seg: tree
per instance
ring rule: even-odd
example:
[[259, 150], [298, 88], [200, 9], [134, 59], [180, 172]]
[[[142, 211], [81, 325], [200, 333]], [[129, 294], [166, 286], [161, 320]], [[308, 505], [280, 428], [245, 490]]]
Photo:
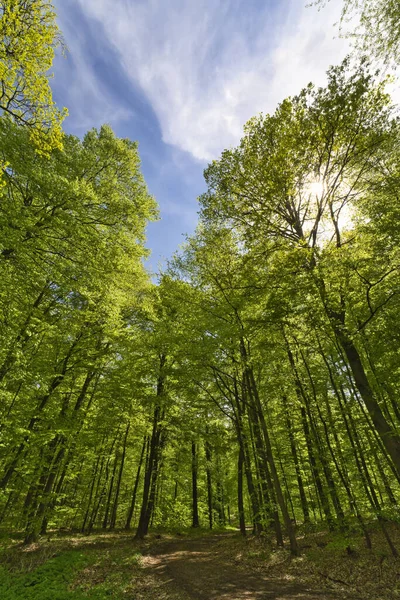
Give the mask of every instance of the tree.
[[[359, 24], [353, 32], [343, 34], [354, 41], [356, 48], [363, 54], [372, 55], [386, 63], [393, 61], [397, 64], [400, 58], [400, 8], [397, 0], [344, 0], [341, 18], [341, 30], [353, 19], [359, 20]], [[315, 3], [318, 7], [326, 4], [326, 0], [319, 0]]]
[[[2, 472], [0, 486], [4, 492], [3, 517], [7, 516], [12, 498], [15, 506], [22, 501], [23, 509], [18, 518], [26, 527], [28, 541], [35, 539], [56, 508], [62, 488], [74, 482], [75, 454], [93, 448], [93, 441], [87, 441], [87, 418], [96, 423], [102, 413], [108, 417], [111, 437], [100, 442], [98, 433], [96, 443], [115, 446], [115, 460], [104, 470], [115, 475], [99, 485], [107, 490], [103, 522], [115, 524], [120, 497], [121, 480], [129, 442], [129, 402], [114, 380], [114, 373], [119, 366], [118, 355], [124, 355], [128, 341], [122, 343], [139, 298], [146, 294], [150, 285], [141, 261], [146, 252], [143, 244], [145, 223], [156, 216], [155, 202], [148, 194], [139, 169], [139, 157], [134, 143], [116, 138], [109, 127], [87, 133], [83, 142], [71, 136], [65, 138], [64, 151], [54, 150], [49, 158], [38, 156], [26, 130], [4, 119], [0, 124], [2, 135], [2, 156], [9, 165], [5, 173], [5, 185], [2, 189], [0, 270], [2, 274], [0, 305], [3, 322], [1, 332], [0, 373], [2, 400]], [[108, 401], [115, 405], [116, 421], [106, 406]], [[119, 430], [120, 420], [125, 422], [126, 438]], [[118, 403], [112, 396], [119, 393]]]
[[61, 44], [60, 33], [55, 21], [55, 15], [52, 4], [46, 0], [4, 0], [0, 5], [0, 79], [1, 83], [0, 102], [0, 111], [20, 125], [26, 126], [29, 130], [31, 139], [38, 153], [48, 155], [54, 147], [61, 149], [63, 136], [61, 125], [67, 113], [66, 109], [60, 111], [54, 103], [49, 82], [49, 71], [53, 61], [55, 48]]
[[[375, 81], [364, 62], [353, 72], [348, 60], [328, 72], [328, 86], [316, 89], [311, 84], [297, 96], [284, 100], [273, 114], [252, 118], [238, 147], [226, 151], [205, 170], [209, 190], [201, 199], [200, 224], [157, 284], [152, 284], [144, 268], [146, 223], [158, 215], [142, 177], [136, 142], [117, 138], [109, 127], [89, 131], [83, 139], [64, 135], [62, 149], [38, 152], [31, 125], [19, 127], [17, 114], [0, 118], [0, 160], [6, 165], [0, 196], [0, 521], [9, 528], [24, 529], [26, 544], [34, 541], [50, 527], [68, 526], [89, 533], [95, 529], [136, 528], [136, 537], [143, 538], [152, 527], [191, 527], [237, 524], [244, 536], [250, 524], [254, 533], [274, 536], [278, 546], [288, 544], [293, 555], [298, 552], [296, 528], [299, 523], [348, 532], [356, 525], [371, 548], [370, 521], [376, 519], [394, 556], [398, 555], [386, 523], [395, 517], [400, 493], [399, 326], [399, 184], [400, 128], [382, 84]], [[17, 20], [18, 10], [41, 6], [44, 27], [48, 25], [46, 3], [4, 3], [3, 20]]]
[[[390, 119], [390, 107], [381, 85], [374, 86], [372, 78], [363, 68], [347, 77], [348, 65], [347, 59], [341, 66], [330, 69], [328, 87], [314, 91], [311, 86], [293, 99], [285, 100], [278, 108], [275, 114], [250, 121], [246, 128], [246, 135], [238, 149], [224, 152], [220, 162], [214, 162], [205, 173], [211, 191], [203, 197], [204, 218], [212, 219], [215, 215], [232, 220], [243, 233], [245, 243], [250, 247], [260, 243], [261, 236], [275, 240], [281, 249], [296, 255], [302, 273], [307, 273], [350, 367], [357, 389], [386, 448], [400, 475], [400, 438], [385, 415], [354, 337], [376, 314], [382, 304], [369, 307], [370, 316], [355, 328], [351, 316], [351, 298], [347, 291], [347, 271], [344, 265], [347, 249], [346, 224], [343, 214], [355, 207], [358, 196], [370, 197], [371, 184], [376, 172], [376, 161], [388, 160], [388, 140], [398, 136], [398, 127]], [[326, 266], [335, 263], [336, 281], [327, 275]], [[328, 244], [325, 251], [324, 238], [329, 230]], [[380, 278], [386, 278], [384, 269]]]

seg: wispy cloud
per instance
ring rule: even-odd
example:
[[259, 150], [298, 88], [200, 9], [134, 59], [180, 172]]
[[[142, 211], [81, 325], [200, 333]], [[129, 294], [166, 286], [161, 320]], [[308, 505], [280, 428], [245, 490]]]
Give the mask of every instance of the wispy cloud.
[[[109, 123], [115, 126], [120, 122], [128, 120], [132, 115], [132, 111], [121, 103], [116, 103], [114, 95], [101, 78], [95, 67], [95, 61], [99, 61], [105, 49], [101, 49], [101, 44], [95, 49], [89, 47], [93, 38], [89, 27], [76, 27], [76, 21], [81, 19], [82, 15], [73, 10], [73, 2], [68, 8], [59, 1], [57, 10], [67, 48], [65, 55], [58, 55], [56, 66], [57, 76], [55, 80], [55, 90], [60, 99], [59, 103], [67, 106], [70, 110], [71, 118], [66, 121], [67, 127], [72, 125], [74, 132], [82, 135], [90, 128], [99, 126], [104, 123]], [[91, 20], [88, 13], [88, 25]]]
[[109, 40], [118, 51], [129, 78], [139, 84], [149, 100], [159, 121], [164, 141], [191, 153], [195, 158], [206, 161], [218, 155], [223, 148], [237, 143], [244, 123], [256, 113], [273, 111], [277, 103], [286, 96], [297, 92], [310, 81], [322, 83], [327, 66], [339, 62], [349, 49], [346, 41], [334, 37], [337, 32], [332, 25], [339, 17], [338, 3], [329, 3], [325, 11], [305, 7], [302, 0], [287, 0], [273, 3], [250, 0], [245, 3], [234, 0], [145, 0], [79, 0], [82, 10], [89, 17], [100, 21]]

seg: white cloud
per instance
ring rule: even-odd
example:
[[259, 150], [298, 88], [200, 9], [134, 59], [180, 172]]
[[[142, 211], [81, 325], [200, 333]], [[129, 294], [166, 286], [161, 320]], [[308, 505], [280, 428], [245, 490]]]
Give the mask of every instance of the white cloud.
[[115, 126], [122, 121], [128, 120], [132, 115], [131, 111], [115, 105], [115, 100], [104, 91], [103, 87], [81, 53], [74, 52], [74, 59], [75, 67], [73, 80], [69, 79], [69, 84], [64, 94], [65, 102], [70, 109], [71, 116], [73, 120], [74, 130], [77, 134], [82, 135], [91, 128], [100, 126], [105, 123]]
[[231, 0], [121, 0], [79, 0], [82, 9], [88, 17], [100, 20], [110, 41], [120, 53], [121, 60], [129, 77], [143, 89], [159, 121], [164, 141], [190, 153], [197, 159], [206, 161], [218, 156], [222, 149], [238, 143], [244, 123], [252, 116], [260, 112], [272, 112], [278, 102], [288, 95], [296, 93], [310, 81], [322, 85], [328, 65], [339, 63], [348, 51], [348, 43], [336, 37], [338, 31], [333, 26], [339, 15], [340, 2], [331, 3], [322, 11], [302, 6], [306, 0], [288, 0], [276, 2], [280, 9], [271, 10], [269, 1], [264, 3], [264, 9], [250, 11], [251, 1], [246, 4]]
[[54, 82], [62, 91], [63, 102], [70, 110], [74, 132], [82, 135], [92, 127], [99, 127], [104, 123], [115, 125], [122, 121], [128, 120], [133, 112], [121, 106], [116, 106], [114, 97], [103, 86], [91, 64], [86, 50], [87, 40], [83, 39], [82, 33], [71, 20], [68, 11], [65, 6], [60, 3], [57, 8], [63, 35], [67, 46], [67, 51], [64, 56], [57, 56], [57, 76]]

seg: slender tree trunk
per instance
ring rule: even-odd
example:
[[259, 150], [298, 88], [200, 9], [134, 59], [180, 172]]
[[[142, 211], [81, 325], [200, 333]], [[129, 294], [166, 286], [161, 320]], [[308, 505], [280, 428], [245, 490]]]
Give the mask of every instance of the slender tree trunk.
[[[206, 468], [207, 490], [207, 498], [208, 514], [209, 528], [212, 529], [213, 527], [213, 501], [212, 478], [211, 474], [212, 456], [212, 450], [211, 445], [208, 439], [206, 439], [205, 444]], [[208, 434], [208, 430], [206, 428], [206, 434]]]
[[293, 429], [288, 409], [286, 395], [283, 398], [284, 411], [285, 409], [286, 425], [287, 429], [290, 443], [291, 452], [295, 468], [296, 476], [299, 492], [302, 511], [303, 513], [304, 523], [309, 523], [310, 519], [309, 508], [304, 486], [297, 449], [294, 437]]
[[199, 528], [198, 500], [197, 474], [197, 453], [196, 444], [193, 440], [191, 445], [192, 453], [192, 528]]
[[266, 524], [273, 525], [275, 531], [277, 544], [279, 546], [283, 546], [284, 542], [277, 504], [276, 495], [269, 468], [269, 461], [262, 434], [259, 416], [251, 402], [248, 413], [250, 420], [250, 426], [253, 431], [255, 446], [255, 460], [259, 478], [264, 511], [263, 510]]
[[[252, 520], [254, 525], [254, 529], [257, 534], [261, 534], [263, 527], [261, 520], [261, 510], [257, 492], [254, 484], [251, 463], [248, 440], [244, 426], [244, 422], [243, 420], [246, 408], [243, 397], [242, 399], [239, 394], [237, 382], [235, 377], [234, 384], [234, 393], [236, 413], [237, 416], [234, 422], [236, 430], [239, 448], [243, 455], [244, 463], [244, 469], [246, 478], [247, 488], [250, 499], [252, 514]], [[242, 386], [244, 395], [244, 380], [243, 378]]]
[[116, 525], [118, 505], [121, 486], [122, 477], [124, 466], [126, 454], [127, 440], [130, 428], [130, 423], [128, 423], [125, 434], [123, 443], [123, 447], [120, 465], [117, 481], [116, 489], [113, 506], [111, 514], [109, 529], [114, 529]]
[[225, 526], [226, 522], [225, 513], [224, 488], [223, 480], [223, 476], [221, 468], [220, 459], [219, 455], [217, 455], [217, 470], [216, 493], [216, 508], [218, 516], [218, 521], [220, 526]]
[[65, 357], [61, 363], [56, 369], [57, 374], [53, 378], [46, 393], [39, 397], [34, 415], [32, 415], [27, 427], [28, 432], [24, 437], [22, 441], [19, 445], [13, 457], [10, 462], [6, 467], [4, 474], [0, 482], [0, 489], [5, 489], [16, 468], [23, 453], [30, 440], [30, 434], [34, 429], [39, 419], [39, 415], [42, 413], [56, 389], [60, 386], [64, 379], [68, 366], [69, 361], [78, 342], [82, 335], [83, 334], [79, 334], [70, 347]]
[[[95, 501], [91, 514], [88, 526], [88, 531], [91, 532], [96, 522], [100, 509], [102, 505], [103, 499], [106, 494], [109, 477], [109, 469], [112, 456], [115, 446], [118, 440], [120, 434], [118, 429], [113, 440], [110, 448], [107, 452], [108, 459], [105, 462], [105, 475], [103, 483], [102, 480], [102, 471], [100, 472], [98, 480], [98, 484], [96, 488]], [[99, 494], [100, 488], [101, 490]]]
[[161, 472], [162, 464], [161, 460], [162, 456], [162, 450], [164, 446], [165, 442], [165, 436], [166, 432], [162, 428], [160, 436], [160, 440], [157, 453], [155, 467], [152, 472], [150, 491], [148, 503], [147, 507], [148, 517], [148, 523], [154, 524], [153, 523], [157, 500], [157, 493], [159, 489], [159, 477]]
[[162, 422], [164, 415], [164, 409], [162, 406], [165, 385], [163, 371], [166, 361], [166, 356], [160, 355], [160, 371], [157, 382], [156, 401], [156, 405], [154, 410], [152, 434], [150, 440], [150, 444], [149, 459], [145, 474], [144, 481], [142, 504], [139, 521], [135, 537], [139, 539], [143, 539], [148, 531], [151, 516], [154, 506], [155, 489], [158, 472], [159, 460], [161, 451], [163, 428]]
[[[381, 408], [370, 383], [358, 350], [354, 342], [346, 328], [345, 321], [346, 314], [344, 309], [339, 312], [335, 312], [327, 306], [325, 299], [325, 290], [323, 281], [318, 281], [318, 288], [320, 292], [327, 315], [331, 323], [337, 339], [345, 354], [358, 391], [365, 404], [374, 426], [395, 466], [398, 474], [400, 475], [400, 436], [389, 424], [385, 418]], [[343, 298], [341, 303], [344, 304]]]
[[116, 472], [118, 464], [119, 456], [119, 451], [117, 447], [117, 451], [114, 460], [111, 478], [108, 491], [106, 504], [105, 509], [102, 526], [103, 529], [106, 529], [108, 525], [109, 516], [114, 485]]
[[[265, 443], [268, 460], [270, 467], [278, 503], [281, 510], [287, 533], [289, 538], [291, 552], [294, 556], [298, 554], [298, 547], [294, 529], [284, 498], [282, 491], [278, 474], [273, 456], [271, 443], [257, 387], [252, 369], [248, 366], [246, 366], [246, 374], [249, 390], [251, 390], [260, 421]], [[242, 342], [242, 353], [246, 353], [244, 342]]]
[[147, 436], [145, 436], [143, 442], [136, 475], [135, 480], [132, 496], [131, 502], [129, 508], [125, 528], [127, 530], [129, 530], [131, 526], [131, 523], [135, 508], [138, 488], [143, 460], [146, 447], [148, 448], [149, 444], [149, 440]]
[[289, 363], [291, 367], [294, 381], [295, 392], [301, 405], [301, 419], [312, 473], [316, 488], [322, 507], [325, 516], [330, 529], [334, 529], [334, 523], [328, 498], [325, 492], [314, 449], [314, 441], [308, 420], [306, 407], [308, 404], [308, 400], [302, 386], [296, 367], [293, 355], [285, 336], [284, 336], [286, 344]]
[[101, 478], [101, 473], [104, 462], [104, 458], [100, 453], [97, 458], [95, 463], [91, 480], [89, 495], [87, 506], [85, 513], [84, 519], [82, 524], [81, 531], [83, 533], [85, 532], [86, 524], [88, 520], [93, 497], [96, 483], [98, 480], [97, 476], [99, 469], [100, 461], [102, 464], [100, 471], [100, 476]]
[[239, 446], [238, 461], [238, 484], [237, 488], [238, 498], [238, 507], [239, 523], [240, 531], [243, 536], [246, 536], [246, 531], [245, 514], [243, 496], [243, 477], [244, 457], [243, 448]]

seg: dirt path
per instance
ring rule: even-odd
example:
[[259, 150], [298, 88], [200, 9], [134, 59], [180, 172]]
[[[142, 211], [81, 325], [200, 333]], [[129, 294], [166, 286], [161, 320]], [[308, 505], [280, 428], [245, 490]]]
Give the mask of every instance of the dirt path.
[[[151, 549], [145, 559], [145, 567], [175, 589], [183, 591], [182, 600], [339, 600], [350, 597], [338, 592], [310, 589], [302, 584], [282, 578], [271, 577], [266, 573], [260, 573], [244, 569], [225, 548], [229, 539], [229, 533], [199, 538], [186, 538], [161, 541]], [[350, 600], [360, 600], [353, 595]]]

